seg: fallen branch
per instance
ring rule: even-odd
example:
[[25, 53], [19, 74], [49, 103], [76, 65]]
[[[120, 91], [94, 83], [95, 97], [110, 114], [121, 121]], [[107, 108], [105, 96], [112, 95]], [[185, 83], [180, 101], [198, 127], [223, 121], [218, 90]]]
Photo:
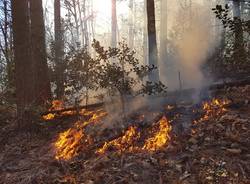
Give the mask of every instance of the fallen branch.
[[234, 81], [222, 83], [223, 84], [215, 84], [210, 86], [209, 89], [211, 90], [215, 90], [222, 89], [226, 87], [239, 87], [243, 86], [250, 85], [250, 78], [246, 78], [248, 79]]
[[52, 114], [58, 114], [69, 111], [77, 111], [83, 109], [93, 109], [98, 108], [103, 106], [104, 104], [102, 101], [101, 103], [89, 104], [91, 105], [77, 106], [76, 108], [76, 106], [63, 109], [59, 110], [54, 110], [41, 113], [41, 116], [43, 116], [47, 115], [51, 113]]

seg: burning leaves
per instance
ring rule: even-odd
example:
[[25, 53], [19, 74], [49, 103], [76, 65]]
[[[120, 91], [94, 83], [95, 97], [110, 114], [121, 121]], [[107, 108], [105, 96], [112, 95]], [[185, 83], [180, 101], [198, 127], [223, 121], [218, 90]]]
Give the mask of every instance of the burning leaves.
[[52, 120], [59, 117], [69, 116], [78, 115], [82, 116], [87, 117], [93, 116], [95, 113], [95, 111], [91, 111], [83, 108], [81, 109], [77, 109], [77, 107], [73, 107], [67, 108], [65, 107], [64, 102], [63, 102], [59, 100], [56, 100], [52, 101], [52, 106], [48, 110], [50, 113], [43, 115], [42, 118], [47, 121]]
[[139, 143], [142, 138], [141, 134], [145, 133], [145, 132], [139, 132], [137, 128], [133, 126], [129, 127], [127, 131], [125, 132], [123, 136], [120, 137], [109, 142], [105, 142], [105, 143], [102, 148], [98, 149], [96, 153], [100, 154], [104, 154], [107, 151], [112, 148], [116, 150], [118, 153], [125, 152], [132, 152], [145, 151], [154, 152], [159, 150], [166, 146], [169, 143], [170, 139], [171, 126], [170, 123], [164, 115], [158, 122], [151, 127], [151, 131], [146, 132], [146, 135], [147, 134], [152, 134], [152, 136], [148, 138], [146, 138], [142, 147], [138, 146]]
[[[142, 139], [141, 133], [136, 126], [131, 126], [125, 131], [123, 135], [117, 138], [110, 141], [104, 143], [102, 147], [96, 149], [95, 153], [100, 155], [104, 154], [109, 151], [114, 151], [118, 153], [129, 152], [134, 152], [145, 151], [154, 152], [160, 150], [168, 144], [170, 140], [170, 136], [171, 126], [169, 122], [164, 115], [158, 122], [153, 125], [150, 129], [142, 133], [148, 136], [149, 133], [151, 135], [146, 138]], [[55, 158], [58, 160], [69, 160], [74, 157], [77, 156], [80, 150], [83, 151], [87, 149], [91, 145], [94, 143], [93, 138], [86, 134], [85, 127], [89, 125], [97, 122], [103, 117], [107, 115], [105, 112], [101, 112], [97, 113], [94, 113], [89, 121], [82, 122], [80, 121], [76, 122], [73, 128], [71, 128], [64, 132], [60, 134], [54, 145], [56, 153]], [[143, 144], [139, 143], [144, 140]]]
[[200, 122], [208, 121], [209, 120], [213, 117], [215, 117], [221, 115], [227, 111], [228, 110], [224, 107], [228, 104], [229, 104], [229, 101], [227, 100], [212, 99], [212, 100], [208, 102], [204, 102], [203, 105], [203, 110], [205, 113], [203, 117], [202, 117], [198, 120], [194, 121], [195, 125], [196, 124]]
[[102, 148], [100, 148], [95, 152], [99, 154], [104, 154], [108, 149], [112, 147], [120, 152], [128, 151], [132, 151], [136, 149], [133, 145], [135, 141], [136, 141], [140, 138], [140, 134], [141, 133], [137, 132], [137, 128], [133, 126], [132, 126], [128, 128], [128, 129], [124, 134], [124, 135], [120, 137], [109, 142], [105, 142], [105, 143]]
[[170, 136], [171, 129], [172, 129], [170, 124], [166, 117], [164, 116], [159, 122], [159, 129], [154, 136], [147, 139], [143, 147], [144, 150], [153, 151], [158, 151], [156, 150], [160, 149], [166, 145], [170, 140], [171, 139]]
[[58, 138], [54, 144], [56, 154], [55, 157], [56, 159], [69, 160], [74, 157], [77, 156], [80, 149], [86, 149], [89, 145], [91, 145], [93, 141], [92, 138], [85, 133], [85, 129], [88, 125], [97, 123], [102, 118], [107, 115], [107, 113], [101, 110], [94, 112], [93, 111], [89, 112], [88, 111], [84, 112], [87, 113], [93, 116], [87, 121], [78, 121], [75, 123], [73, 128], [71, 128], [64, 132], [60, 134]]
[[[131, 126], [120, 136], [112, 140], [106, 142], [100, 147], [96, 147], [95, 153], [101, 155], [111, 151], [119, 153], [128, 152], [138, 152], [142, 151], [153, 152], [160, 150], [168, 145], [171, 139], [170, 135], [172, 128], [168, 119], [164, 115], [159, 121], [148, 128], [140, 128], [140, 129], [136, 126]], [[95, 112], [83, 110], [79, 113], [89, 116], [91, 118], [87, 121], [79, 121], [75, 123], [74, 127], [60, 134], [57, 140], [54, 145], [56, 150], [56, 159], [68, 160], [78, 155], [79, 151], [87, 150], [89, 146], [93, 145], [95, 148], [94, 141], [94, 137], [92, 137], [86, 133], [85, 129], [88, 125], [93, 124], [97, 122], [103, 117], [107, 115], [107, 113], [101, 110]], [[221, 115], [226, 111], [225, 107], [229, 102], [225, 100], [214, 99], [208, 102], [204, 102], [203, 105], [204, 116], [194, 122], [196, 123], [206, 121], [215, 116]]]
[[[82, 130], [81, 129], [71, 128], [66, 131], [60, 134], [58, 140], [55, 142], [56, 154], [55, 158], [57, 159], [61, 159], [68, 160], [77, 155], [77, 153], [79, 146], [80, 141], [84, 136], [84, 134]], [[85, 138], [85, 139], [87, 143], [91, 141], [87, 139], [89, 138]]]

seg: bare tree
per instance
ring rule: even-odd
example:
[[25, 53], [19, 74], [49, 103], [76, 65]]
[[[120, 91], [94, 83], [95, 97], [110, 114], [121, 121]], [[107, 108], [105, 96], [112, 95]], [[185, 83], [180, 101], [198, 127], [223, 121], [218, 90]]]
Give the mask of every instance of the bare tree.
[[61, 1], [59, 0], [54, 0], [54, 21], [55, 47], [55, 66], [56, 80], [55, 78], [56, 86], [56, 95], [58, 99], [62, 98], [62, 97], [64, 94], [64, 73], [63, 54], [63, 33], [62, 29], [61, 10]]
[[10, 1], [8, 0], [3, 0], [1, 9], [2, 9], [1, 15], [3, 16], [0, 23], [0, 31], [3, 41], [0, 41], [0, 51], [2, 52], [4, 59], [6, 63], [7, 83], [7, 87], [12, 87], [14, 84], [14, 78], [13, 73], [14, 68], [13, 57], [13, 49], [12, 32], [11, 17], [9, 13], [9, 9]]
[[167, 0], [161, 0], [161, 8], [160, 12], [161, 10], [160, 25], [160, 60], [161, 62], [165, 62], [167, 59], [167, 30], [168, 32], [167, 23], [168, 25], [167, 18], [168, 17], [167, 10]]
[[116, 47], [117, 43], [117, 19], [116, 4], [116, 0], [111, 0], [111, 15], [112, 13], [111, 22], [111, 45], [112, 47]]
[[[156, 30], [155, 11], [155, 4], [154, 0], [147, 0], [147, 18], [148, 26], [147, 24], [148, 37], [149, 55], [149, 65], [153, 65], [157, 67], [158, 67], [158, 58], [157, 49]], [[158, 68], [156, 71], [152, 72], [151, 73], [149, 76], [149, 80], [152, 81], [159, 81], [159, 73]]]

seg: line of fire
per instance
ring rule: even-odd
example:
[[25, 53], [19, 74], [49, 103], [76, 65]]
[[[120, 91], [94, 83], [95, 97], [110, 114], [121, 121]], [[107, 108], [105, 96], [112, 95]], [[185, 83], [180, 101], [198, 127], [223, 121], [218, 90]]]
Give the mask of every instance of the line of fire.
[[0, 184], [250, 184], [250, 0], [0, 0]]

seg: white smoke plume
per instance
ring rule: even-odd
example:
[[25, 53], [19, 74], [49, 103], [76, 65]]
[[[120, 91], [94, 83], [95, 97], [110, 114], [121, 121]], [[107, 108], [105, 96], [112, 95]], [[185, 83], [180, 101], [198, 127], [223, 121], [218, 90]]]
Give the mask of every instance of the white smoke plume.
[[[180, 81], [183, 89], [192, 88], [199, 89], [209, 84], [209, 80], [203, 76], [201, 68], [210, 54], [213, 52], [219, 42], [220, 31], [216, 26], [216, 19], [211, 9], [216, 6], [216, 2], [203, 0], [192, 0], [174, 1], [168, 0], [168, 7], [167, 5], [168, 16], [166, 25], [168, 26], [168, 36], [167, 40], [168, 48], [168, 58], [160, 62], [161, 76], [161, 80], [166, 83], [170, 90], [176, 90], [180, 88]], [[179, 80], [179, 72], [180, 74], [180, 80]]]

